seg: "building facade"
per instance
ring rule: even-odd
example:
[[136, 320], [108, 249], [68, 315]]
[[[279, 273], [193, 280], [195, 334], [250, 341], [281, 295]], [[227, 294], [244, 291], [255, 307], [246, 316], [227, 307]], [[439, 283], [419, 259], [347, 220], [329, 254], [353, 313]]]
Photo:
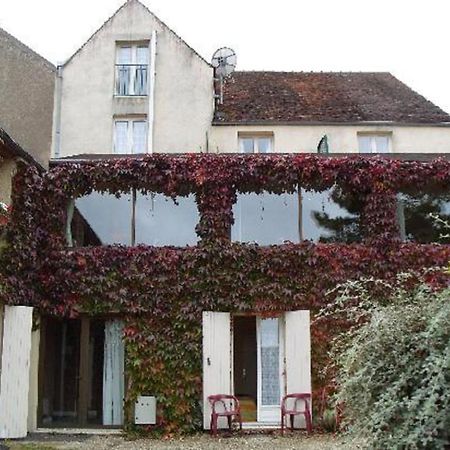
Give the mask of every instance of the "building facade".
[[[450, 150], [450, 116], [387, 73], [315, 73], [237, 72], [225, 81], [221, 103], [213, 67], [137, 0], [129, 0], [66, 62], [58, 67], [55, 82], [51, 165], [44, 174], [29, 169], [19, 174], [10, 234], [13, 244], [1, 262], [7, 276], [5, 301], [36, 308], [38, 344], [31, 342], [30, 382], [35, 385], [28, 396], [28, 410], [22, 410], [21, 423], [28, 421], [28, 428], [151, 426], [189, 431], [210, 427], [209, 394], [235, 394], [242, 401], [247, 426], [278, 426], [282, 395], [294, 392], [313, 393], [314, 402], [327, 386], [318, 375], [334, 328], [311, 327], [311, 318], [323, 305], [326, 291], [347, 279], [370, 274], [385, 277], [399, 271], [444, 263], [448, 258], [447, 246], [436, 245], [442, 232], [425, 213], [448, 215], [449, 163], [431, 159]], [[368, 154], [391, 154], [391, 158], [371, 158]]]

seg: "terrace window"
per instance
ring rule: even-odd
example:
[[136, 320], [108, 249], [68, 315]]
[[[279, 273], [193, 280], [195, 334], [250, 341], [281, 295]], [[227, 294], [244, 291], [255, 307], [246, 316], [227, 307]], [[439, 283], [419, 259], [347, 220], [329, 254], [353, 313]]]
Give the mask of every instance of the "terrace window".
[[299, 208], [298, 197], [297, 193], [274, 194], [272, 193], [264, 192], [260, 194], [255, 193], [239, 194], [236, 204], [233, 207], [233, 213], [235, 221], [231, 231], [231, 237], [233, 241], [244, 242], [254, 242], [260, 245], [280, 244], [286, 241], [299, 242], [299, 224], [298, 220]]
[[427, 244], [428, 243], [450, 244], [449, 230], [445, 222], [450, 223], [450, 193], [423, 193], [419, 195], [415, 195], [402, 193], [398, 195], [398, 216], [401, 238], [404, 240]]
[[195, 198], [192, 194], [187, 197], [178, 197], [174, 200], [162, 194], [146, 194], [135, 192], [117, 197], [111, 194], [93, 192], [86, 196], [76, 199], [71, 212], [69, 207], [67, 230], [68, 245], [77, 247], [119, 244], [127, 246], [132, 246], [141, 244], [155, 246], [180, 246], [195, 245], [198, 239], [195, 229], [199, 219]]
[[122, 44], [117, 46], [116, 59], [116, 73], [115, 94], [118, 96], [146, 96], [148, 93], [148, 72], [149, 50], [148, 44]]
[[357, 242], [361, 240], [359, 221], [362, 204], [360, 200], [342, 191], [336, 186], [326, 191], [322, 192], [307, 191], [301, 188], [300, 192], [279, 194], [264, 192], [259, 194], [253, 193], [239, 194], [236, 203], [233, 208], [234, 222], [231, 231], [231, 240], [241, 242], [254, 242], [260, 245], [277, 245], [286, 241], [297, 243], [303, 240], [310, 240], [316, 242]]

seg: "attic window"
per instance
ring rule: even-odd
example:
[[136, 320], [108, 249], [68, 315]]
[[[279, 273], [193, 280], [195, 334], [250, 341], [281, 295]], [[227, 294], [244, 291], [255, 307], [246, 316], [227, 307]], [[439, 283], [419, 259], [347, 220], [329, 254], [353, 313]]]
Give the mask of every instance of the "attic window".
[[119, 96], [146, 96], [148, 93], [148, 72], [149, 50], [148, 44], [128, 44], [117, 45], [116, 56], [116, 73], [115, 94]]

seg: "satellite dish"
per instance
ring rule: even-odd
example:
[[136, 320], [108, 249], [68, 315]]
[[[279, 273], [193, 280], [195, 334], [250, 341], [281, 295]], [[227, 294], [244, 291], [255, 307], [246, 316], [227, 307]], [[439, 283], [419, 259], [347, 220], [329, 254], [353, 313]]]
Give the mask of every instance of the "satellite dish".
[[211, 64], [215, 69], [215, 73], [217, 77], [221, 78], [225, 78], [229, 76], [235, 69], [237, 62], [236, 53], [230, 48], [224, 47], [217, 50], [214, 54], [212, 58]]

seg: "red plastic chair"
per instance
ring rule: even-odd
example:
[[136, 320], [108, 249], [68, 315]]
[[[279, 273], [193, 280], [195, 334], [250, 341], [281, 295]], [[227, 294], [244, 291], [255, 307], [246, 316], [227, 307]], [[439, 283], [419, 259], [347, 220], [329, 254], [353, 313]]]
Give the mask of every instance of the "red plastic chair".
[[[290, 420], [291, 430], [294, 430], [294, 420], [295, 416], [302, 415], [305, 417], [306, 427], [308, 433], [312, 433], [312, 423], [310, 406], [311, 402], [311, 394], [307, 393], [292, 393], [294, 394], [289, 394], [283, 397], [281, 405], [281, 433], [284, 434], [285, 426], [285, 420], [286, 416], [290, 416]], [[288, 402], [292, 404], [293, 402], [291, 409], [288, 409]], [[299, 409], [300, 404], [304, 406], [303, 409]]]
[[211, 406], [212, 411], [211, 414], [210, 431], [212, 435], [217, 435], [218, 428], [217, 425], [219, 417], [226, 417], [228, 421], [228, 425], [230, 432], [232, 429], [232, 422], [233, 416], [238, 421], [240, 430], [242, 430], [242, 421], [240, 404], [237, 398], [234, 395], [219, 394], [208, 396], [208, 400]]

